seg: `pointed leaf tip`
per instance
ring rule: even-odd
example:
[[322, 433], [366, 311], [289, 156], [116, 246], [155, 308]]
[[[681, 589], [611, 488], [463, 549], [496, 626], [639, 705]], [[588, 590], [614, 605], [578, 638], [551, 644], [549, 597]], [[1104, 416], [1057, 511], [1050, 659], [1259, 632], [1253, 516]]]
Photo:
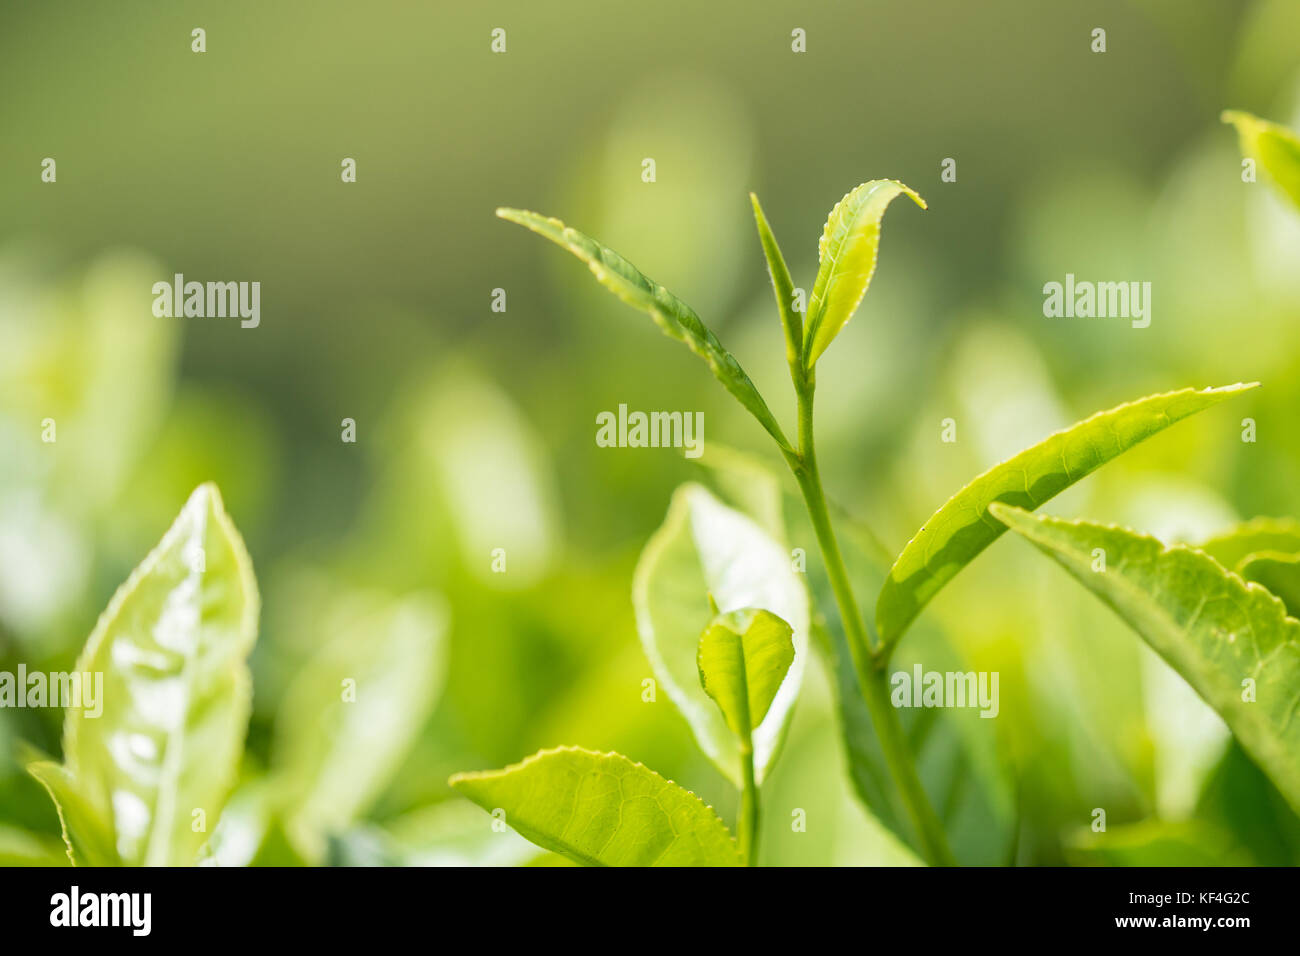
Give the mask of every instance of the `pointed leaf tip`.
[[885, 649], [893, 646], [931, 598], [950, 580], [1006, 530], [985, 519], [992, 503], [1002, 501], [1036, 508], [1136, 444], [1187, 417], [1252, 388], [1252, 383], [1197, 390], [1192, 388], [1150, 396], [1103, 411], [1055, 433], [976, 477], [928, 518], [896, 559], [877, 598], [876, 624]]
[[853, 315], [869, 287], [877, 262], [882, 218], [889, 204], [900, 195], [906, 194], [921, 208], [927, 208], [925, 201], [911, 188], [896, 180], [873, 180], [860, 185], [846, 194], [832, 209], [819, 242], [819, 269], [809, 301], [804, 331], [803, 355], [805, 368], [811, 368]]
[[[38, 763], [28, 768], [46, 787], [60, 812], [69, 849], [79, 862], [113, 860], [132, 865], [193, 865], [207, 836], [192, 829], [188, 807], [202, 807], [215, 818], [235, 782], [251, 705], [251, 678], [246, 662], [256, 637], [259, 601], [250, 559], [212, 481], [197, 486], [168, 531], [114, 595], [79, 655], [76, 672], [95, 674], [98, 703], [68, 708], [63, 717], [63, 765]], [[119, 814], [120, 805], [132, 808], [129, 821]], [[124, 751], [120, 741], [130, 738], [132, 746]]]
[[784, 450], [792, 450], [778, 423], [755, 386], [733, 355], [726, 349], [693, 309], [663, 286], [645, 275], [623, 256], [589, 236], [558, 219], [523, 210], [503, 209], [497, 215], [531, 230], [566, 250], [585, 264], [599, 283], [626, 304], [648, 314], [664, 333], [686, 345], [707, 364], [715, 377], [755, 418]]

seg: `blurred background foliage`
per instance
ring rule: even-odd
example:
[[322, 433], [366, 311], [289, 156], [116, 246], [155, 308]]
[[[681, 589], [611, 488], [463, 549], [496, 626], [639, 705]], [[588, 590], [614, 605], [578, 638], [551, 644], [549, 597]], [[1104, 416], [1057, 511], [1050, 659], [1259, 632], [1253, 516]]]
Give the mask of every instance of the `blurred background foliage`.
[[[901, 178], [928, 198], [931, 210], [890, 213], [874, 289], [818, 373], [822, 465], [830, 495], [895, 553], [937, 504], [988, 465], [1089, 413], [1150, 392], [1260, 379], [1264, 388], [1152, 439], [1049, 506], [1191, 541], [1247, 516], [1300, 514], [1300, 221], [1263, 186], [1242, 185], [1235, 134], [1217, 118], [1229, 106], [1295, 125], [1300, 116], [1300, 4], [1284, 0], [1185, 5], [1174, 0], [1105, 0], [1092, 4], [663, 2], [624, 12], [596, 2], [223, 4], [122, 2], [111, 5], [5, 5], [0, 21], [0, 441], [0, 669], [69, 668], [101, 608], [201, 480], [216, 480], [253, 556], [264, 599], [245, 778], [222, 824], [224, 861], [508, 863], [551, 861], [448, 793], [449, 772], [500, 766], [557, 743], [619, 750], [693, 789], [732, 821], [737, 799], [667, 699], [641, 701], [648, 669], [628, 601], [633, 565], [679, 482], [719, 476], [668, 451], [597, 448], [595, 414], [615, 408], [705, 410], [706, 467], [727, 443], [768, 457], [763, 435], [687, 354], [592, 284], [580, 267], [491, 216], [504, 203], [558, 215], [615, 247], [698, 309], [790, 424], [784, 352], [745, 192], [758, 191], [800, 286], [810, 285], [824, 214], [847, 189], [868, 178]], [[1105, 608], [1019, 541], [1004, 539], [942, 592], [924, 615], [974, 668], [1001, 672], [1001, 716], [973, 724], [1006, 763], [1019, 863], [1296, 862], [1300, 824], [1210, 711]], [[859, 807], [845, 772], [824, 664], [811, 665], [785, 753], [765, 790], [764, 863], [907, 863], [912, 857]], [[58, 859], [57, 818], [20, 763], [32, 748], [58, 753], [59, 712], [0, 710], [0, 862]], [[262, 323], [152, 317], [150, 285], [177, 271], [197, 280], [260, 280]], [[1152, 281], [1153, 323], [1042, 317], [1042, 285], [1070, 272], [1082, 279]], [[385, 689], [372, 711], [339, 713], [336, 675], [357, 674]], [[1100, 806], [1115, 838], [1101, 845], [1087, 827]], [[489, 53], [489, 30], [507, 28], [508, 54]], [[358, 183], [339, 183], [342, 157], [357, 159]], [[58, 184], [39, 182], [43, 157], [58, 160]], [[190, 53], [192, 27], [207, 29], [208, 53]], [[1090, 53], [1090, 30], [1107, 29], [1107, 53]], [[790, 53], [792, 28], [807, 30], [808, 53]], [[957, 159], [957, 183], [939, 182], [944, 157]], [[1258, 442], [1239, 440], [1243, 417], [1258, 421]], [[356, 419], [357, 443], [340, 442], [342, 418]], [[793, 807], [807, 811], [807, 833], [790, 832]], [[642, 158], [656, 158], [657, 183], [641, 182]], [[41, 443], [43, 419], [57, 420], [57, 444]], [[490, 572], [495, 547], [507, 549], [507, 573]], [[957, 421], [958, 442], [939, 441], [944, 418]], [[495, 287], [507, 289], [506, 313], [489, 311]], [[961, 822], [976, 843], [988, 819]]]

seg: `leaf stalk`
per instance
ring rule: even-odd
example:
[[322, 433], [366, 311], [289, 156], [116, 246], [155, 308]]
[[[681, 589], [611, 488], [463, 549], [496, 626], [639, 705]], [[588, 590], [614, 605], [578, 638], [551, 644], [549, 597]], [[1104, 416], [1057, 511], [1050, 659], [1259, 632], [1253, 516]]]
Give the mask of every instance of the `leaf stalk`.
[[888, 654], [868, 636], [830, 519], [816, 459], [813, 423], [814, 374], [810, 369], [802, 381], [794, 380], [798, 401], [798, 455], [791, 468], [803, 497], [816, 535], [853, 661], [856, 678], [892, 776], [927, 860], [935, 865], [956, 865], [943, 828], [922, 786], [899, 717], [890, 702], [886, 670]]
[[758, 826], [759, 820], [759, 790], [755, 777], [752, 741], [747, 734], [741, 743], [740, 752], [743, 782], [738, 823], [740, 852], [746, 866], [756, 866], [759, 840]]

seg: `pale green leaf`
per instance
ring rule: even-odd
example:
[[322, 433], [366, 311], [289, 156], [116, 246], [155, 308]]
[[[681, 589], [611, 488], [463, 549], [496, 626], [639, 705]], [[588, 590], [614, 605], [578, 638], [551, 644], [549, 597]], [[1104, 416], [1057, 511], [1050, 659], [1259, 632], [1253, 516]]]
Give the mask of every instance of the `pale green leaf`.
[[[1123, 529], [1036, 515], [996, 502], [989, 507], [994, 516], [1048, 554], [1113, 609], [1148, 642], [1224, 720], [1247, 752], [1297, 810], [1300, 804], [1300, 622], [1287, 616], [1284, 603], [1260, 586], [1246, 582], [1199, 550], [1179, 545], [1167, 547], [1156, 539]], [[1253, 700], [1246, 690], [1246, 679], [1254, 682]]]
[[763, 609], [747, 608], [718, 615], [703, 632], [698, 647], [698, 667], [702, 688], [718, 705], [729, 727], [743, 740], [747, 740], [766, 715], [795, 657], [791, 626], [776, 615]]
[[503, 809], [506, 823], [533, 843], [587, 865], [620, 866], [738, 866], [741, 862], [732, 835], [715, 812], [687, 790], [621, 755], [566, 747], [543, 751], [503, 770], [459, 774], [450, 779], [453, 788], [491, 813]]
[[794, 309], [793, 300], [794, 285], [790, 273], [775, 237], [769, 225], [756, 195], [751, 191], [750, 195], [760, 240], [767, 264], [786, 340], [787, 362], [793, 370], [802, 367], [803, 329], [802, 316]]
[[1150, 396], [1098, 413], [1052, 435], [980, 475], [954, 495], [927, 520], [897, 558], [878, 596], [875, 617], [877, 629], [885, 649], [893, 646], [931, 597], [1006, 530], [986, 513], [990, 502], [1001, 501], [1033, 510], [1090, 473], [1152, 435], [1197, 412], [1255, 386], [1240, 384], [1202, 390], [1188, 389]]
[[67, 708], [64, 725], [64, 766], [37, 763], [29, 769], [47, 787], [60, 811], [76, 862], [106, 863], [110, 855], [126, 865], [193, 865], [208, 834], [193, 827], [194, 811], [202, 810], [209, 828], [215, 825], [238, 769], [250, 707], [250, 676], [245, 662], [256, 636], [258, 598], [250, 560], [213, 484], [198, 487], [162, 540], [113, 597], [86, 644], [75, 670], [102, 676], [102, 714], [81, 706]]
[[1258, 161], [1281, 190], [1296, 206], [1300, 208], [1300, 138], [1289, 128], [1241, 111], [1227, 110], [1221, 116], [1222, 120], [1236, 126], [1243, 154]]
[[710, 595], [721, 612], [761, 606], [790, 625], [795, 657], [768, 711], [752, 734], [756, 778], [761, 781], [779, 751], [802, 680], [806, 659], [809, 613], [807, 594], [800, 576], [794, 571], [789, 552], [747, 516], [724, 505], [700, 485], [686, 484], [676, 490], [665, 521], [644, 548], [633, 579], [633, 600], [639, 635], [658, 682], [685, 716], [702, 750], [735, 783], [741, 782], [740, 743], [699, 681], [698, 656], [700, 635], [717, 614], [710, 605]]
[[708, 364], [714, 375], [733, 396], [749, 411], [784, 449], [791, 448], [779, 425], [757, 389], [732, 354], [726, 350], [693, 310], [664, 287], [645, 276], [622, 256], [579, 231], [565, 225], [562, 221], [525, 210], [498, 208], [496, 214], [501, 218], [521, 225], [563, 247], [585, 263], [601, 284], [627, 304], [648, 313], [667, 335], [684, 343]]
[[868, 289], [877, 262], [882, 218], [891, 201], [904, 193], [922, 208], [926, 208], [926, 202], [910, 188], [895, 180], [874, 180], [862, 184], [845, 195], [831, 211], [819, 242], [819, 269], [809, 301], [803, 351], [805, 368], [811, 368], [853, 315]]
[[288, 832], [308, 855], [322, 854], [326, 832], [342, 830], [365, 812], [382, 792], [426, 722], [439, 695], [443, 681], [446, 614], [441, 601], [429, 592], [394, 598], [380, 593], [345, 591], [329, 603], [321, 635], [323, 645], [298, 672], [278, 706], [272, 757], [277, 784], [287, 796], [285, 814]]

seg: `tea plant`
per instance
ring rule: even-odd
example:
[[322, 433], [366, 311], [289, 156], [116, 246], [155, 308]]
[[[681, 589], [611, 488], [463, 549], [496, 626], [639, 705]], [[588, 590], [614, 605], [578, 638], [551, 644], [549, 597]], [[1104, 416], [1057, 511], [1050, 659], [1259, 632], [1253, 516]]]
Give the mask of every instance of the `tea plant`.
[[[1300, 521], [1256, 517], [1195, 547], [1173, 546], [1125, 529], [1035, 515], [997, 501], [988, 507], [994, 517], [1052, 558], [1113, 609], [1221, 715], [1245, 751], [1269, 777], [1294, 810], [1300, 811], [1300, 697]], [[1228, 110], [1221, 118], [1237, 128], [1243, 153], [1259, 162], [1281, 193], [1300, 209], [1300, 140], [1291, 130], [1247, 113]], [[1095, 568], [1098, 553], [1108, 562], [1102, 574]]]
[[[818, 467], [814, 422], [817, 363], [852, 316], [867, 291], [876, 265], [882, 217], [892, 201], [904, 194], [924, 210], [922, 197], [898, 181], [874, 180], [852, 190], [832, 209], [819, 242], [819, 266], [805, 314], [798, 311], [795, 285], [756, 195], [750, 197], [772, 284], [795, 398], [797, 429], [792, 442], [740, 364], [689, 306], [615, 252], [559, 220], [513, 208], [496, 213], [556, 243], [586, 263], [598, 282], [694, 351], [770, 437], [794, 479], [821, 553], [824, 574], [848, 660], [829, 642], [851, 775], [867, 808], [933, 865], [958, 862], [918, 768], [914, 745], [890, 700], [887, 670], [902, 637], [935, 594], [1009, 527], [1049, 553], [1116, 610], [1219, 711], [1258, 764], [1300, 809], [1300, 726], [1294, 689], [1300, 682], [1300, 626], [1266, 584], [1292, 595], [1300, 547], [1261, 550], [1230, 538], [1249, 553], [1237, 574], [1215, 560], [1216, 546], [1171, 548], [1132, 532], [1032, 515], [1034, 510], [1108, 461], [1177, 422], [1255, 386], [1240, 385], [1154, 394], [1102, 412], [1051, 435], [972, 480], [931, 516], [882, 575], [872, 617], [862, 615], [841, 544], [854, 530], [848, 519], [833, 519]], [[741, 791], [739, 852], [732, 852], [723, 823], [695, 797], [622, 756], [564, 748], [542, 752], [506, 770], [458, 775], [451, 785], [538, 844], [583, 863], [754, 863], [759, 784], [777, 753], [802, 670], [807, 634], [821, 619], [798, 575], [790, 575], [788, 554], [758, 523], [691, 484], [679, 489], [665, 524], [646, 548], [633, 586], [640, 633], [652, 665], [708, 755]], [[1289, 529], [1251, 526], [1272, 542]], [[1248, 677], [1259, 703], [1236, 695]], [[722, 714], [701, 707], [702, 695], [714, 698]]]
[[259, 771], [243, 758], [253, 681], [246, 662], [258, 632], [259, 598], [250, 558], [214, 484], [197, 488], [159, 543], [116, 592], [80, 654], [76, 672], [103, 675], [102, 712], [87, 714], [73, 705], [64, 714], [62, 763], [33, 758], [27, 768], [54, 800], [70, 862], [90, 866], [230, 864], [298, 865], [324, 861], [329, 838], [344, 832], [384, 787], [437, 698], [439, 664], [435, 654], [445, 621], [437, 603], [419, 593], [394, 601], [362, 593], [336, 593], [329, 610], [346, 625], [337, 637], [317, 621], [312, 634], [318, 644], [279, 699], [268, 768]]
[[[1300, 708], [1300, 574], [1300, 523], [1287, 519], [1256, 518], [1195, 547], [1169, 545], [1130, 530], [1032, 515], [1006, 498], [988, 504], [989, 513], [1052, 558], [1113, 609], [1219, 713], [1243, 747], [1296, 811], [1300, 811]], [[1300, 140], [1287, 128], [1238, 111], [1224, 111], [1223, 120], [1237, 127], [1244, 154], [1257, 159], [1283, 194], [1300, 208]]]

